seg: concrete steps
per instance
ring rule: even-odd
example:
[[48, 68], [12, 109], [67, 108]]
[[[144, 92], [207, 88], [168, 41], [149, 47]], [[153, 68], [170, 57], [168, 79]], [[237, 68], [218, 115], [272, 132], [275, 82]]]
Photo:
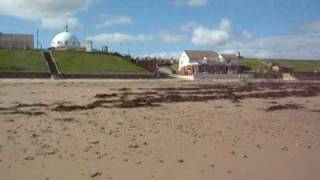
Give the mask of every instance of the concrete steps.
[[61, 73], [56, 63], [53, 59], [52, 54], [48, 51], [43, 51], [43, 55], [45, 60], [46, 60], [47, 64], [48, 64], [49, 70], [52, 76], [52, 78], [54, 78], [59, 75], [61, 74]]

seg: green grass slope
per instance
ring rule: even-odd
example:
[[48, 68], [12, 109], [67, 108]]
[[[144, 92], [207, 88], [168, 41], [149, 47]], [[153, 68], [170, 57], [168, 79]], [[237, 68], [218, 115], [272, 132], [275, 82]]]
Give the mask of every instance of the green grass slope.
[[240, 63], [243, 67], [244, 66], [248, 67], [257, 72], [263, 72], [268, 71], [268, 67], [264, 64], [262, 62], [260, 59], [250, 58], [242, 58], [240, 59]]
[[275, 59], [266, 59], [248, 58], [242, 58], [240, 59], [241, 65], [249, 67], [254, 70], [258, 72], [263, 72], [268, 71], [268, 68], [263, 62], [267, 63], [272, 62], [274, 65], [289, 66], [294, 68], [294, 71], [299, 72], [312, 72], [316, 70], [320, 71], [320, 61], [318, 60], [295, 60]]
[[289, 66], [293, 67], [296, 72], [311, 72], [317, 70], [319, 71], [320, 69], [320, 61], [318, 60], [269, 60], [269, 62], [272, 62], [276, 64], [285, 66]]
[[5, 49], [0, 49], [0, 72], [17, 72], [21, 71], [40, 72], [48, 72], [48, 68], [43, 58], [41, 51], [25, 50], [11, 49], [13, 50]]
[[120, 57], [115, 56], [106, 54], [100, 54], [80, 52], [70, 52], [54, 51], [53, 56], [58, 65], [61, 72], [66, 73], [112, 73], [116, 72], [141, 73], [146, 73], [147, 71], [140, 67], [139, 67], [132, 63]]

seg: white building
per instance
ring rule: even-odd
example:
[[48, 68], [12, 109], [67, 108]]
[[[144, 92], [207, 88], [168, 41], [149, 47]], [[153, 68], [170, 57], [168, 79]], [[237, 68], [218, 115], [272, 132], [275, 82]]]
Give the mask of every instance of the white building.
[[201, 63], [206, 63], [211, 61], [222, 62], [223, 62], [223, 57], [217, 53], [212, 51], [184, 51], [181, 56], [181, 57], [179, 61], [179, 71], [181, 71], [183, 67], [190, 66], [198, 65]]
[[101, 52], [106, 53], [110, 52], [109, 51], [109, 50], [108, 46], [102, 46], [101, 48]]
[[51, 46], [52, 48], [71, 49], [77, 49], [81, 47], [80, 42], [77, 37], [68, 31], [68, 27], [67, 25], [65, 31], [60, 33], [55, 36], [51, 42]]
[[93, 41], [91, 40], [86, 40], [85, 43], [85, 51], [88, 52], [93, 52]]
[[179, 61], [179, 66], [178, 70], [182, 72], [184, 74], [190, 75], [196, 73], [220, 73], [218, 74], [225, 73], [238, 73], [240, 69], [240, 61], [238, 56], [233, 54], [219, 54], [215, 52], [211, 51], [184, 51], [181, 56], [180, 60]]

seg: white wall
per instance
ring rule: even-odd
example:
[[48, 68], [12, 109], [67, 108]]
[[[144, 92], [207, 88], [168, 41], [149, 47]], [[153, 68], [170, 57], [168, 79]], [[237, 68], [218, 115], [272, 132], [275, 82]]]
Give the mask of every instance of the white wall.
[[179, 63], [179, 71], [181, 71], [183, 67], [189, 65], [190, 60], [186, 53], [184, 52], [183, 52], [180, 58]]
[[220, 54], [219, 55], [220, 62], [224, 62], [225, 64], [225, 60], [224, 57]]

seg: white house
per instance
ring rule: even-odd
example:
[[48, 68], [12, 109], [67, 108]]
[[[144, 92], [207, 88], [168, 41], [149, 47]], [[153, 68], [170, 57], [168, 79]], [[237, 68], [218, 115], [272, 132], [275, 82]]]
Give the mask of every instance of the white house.
[[179, 71], [184, 72], [184, 74], [192, 74], [197, 72], [204, 73], [238, 73], [239, 71], [240, 63], [239, 58], [237, 55], [231, 54], [219, 54], [213, 51], [201, 51], [189, 50], [183, 52], [179, 61]]
[[223, 57], [217, 53], [212, 51], [199, 51], [189, 50], [183, 52], [179, 61], [179, 71], [180, 71], [184, 68], [182, 67], [198, 65], [201, 63], [216, 62], [223, 62]]

